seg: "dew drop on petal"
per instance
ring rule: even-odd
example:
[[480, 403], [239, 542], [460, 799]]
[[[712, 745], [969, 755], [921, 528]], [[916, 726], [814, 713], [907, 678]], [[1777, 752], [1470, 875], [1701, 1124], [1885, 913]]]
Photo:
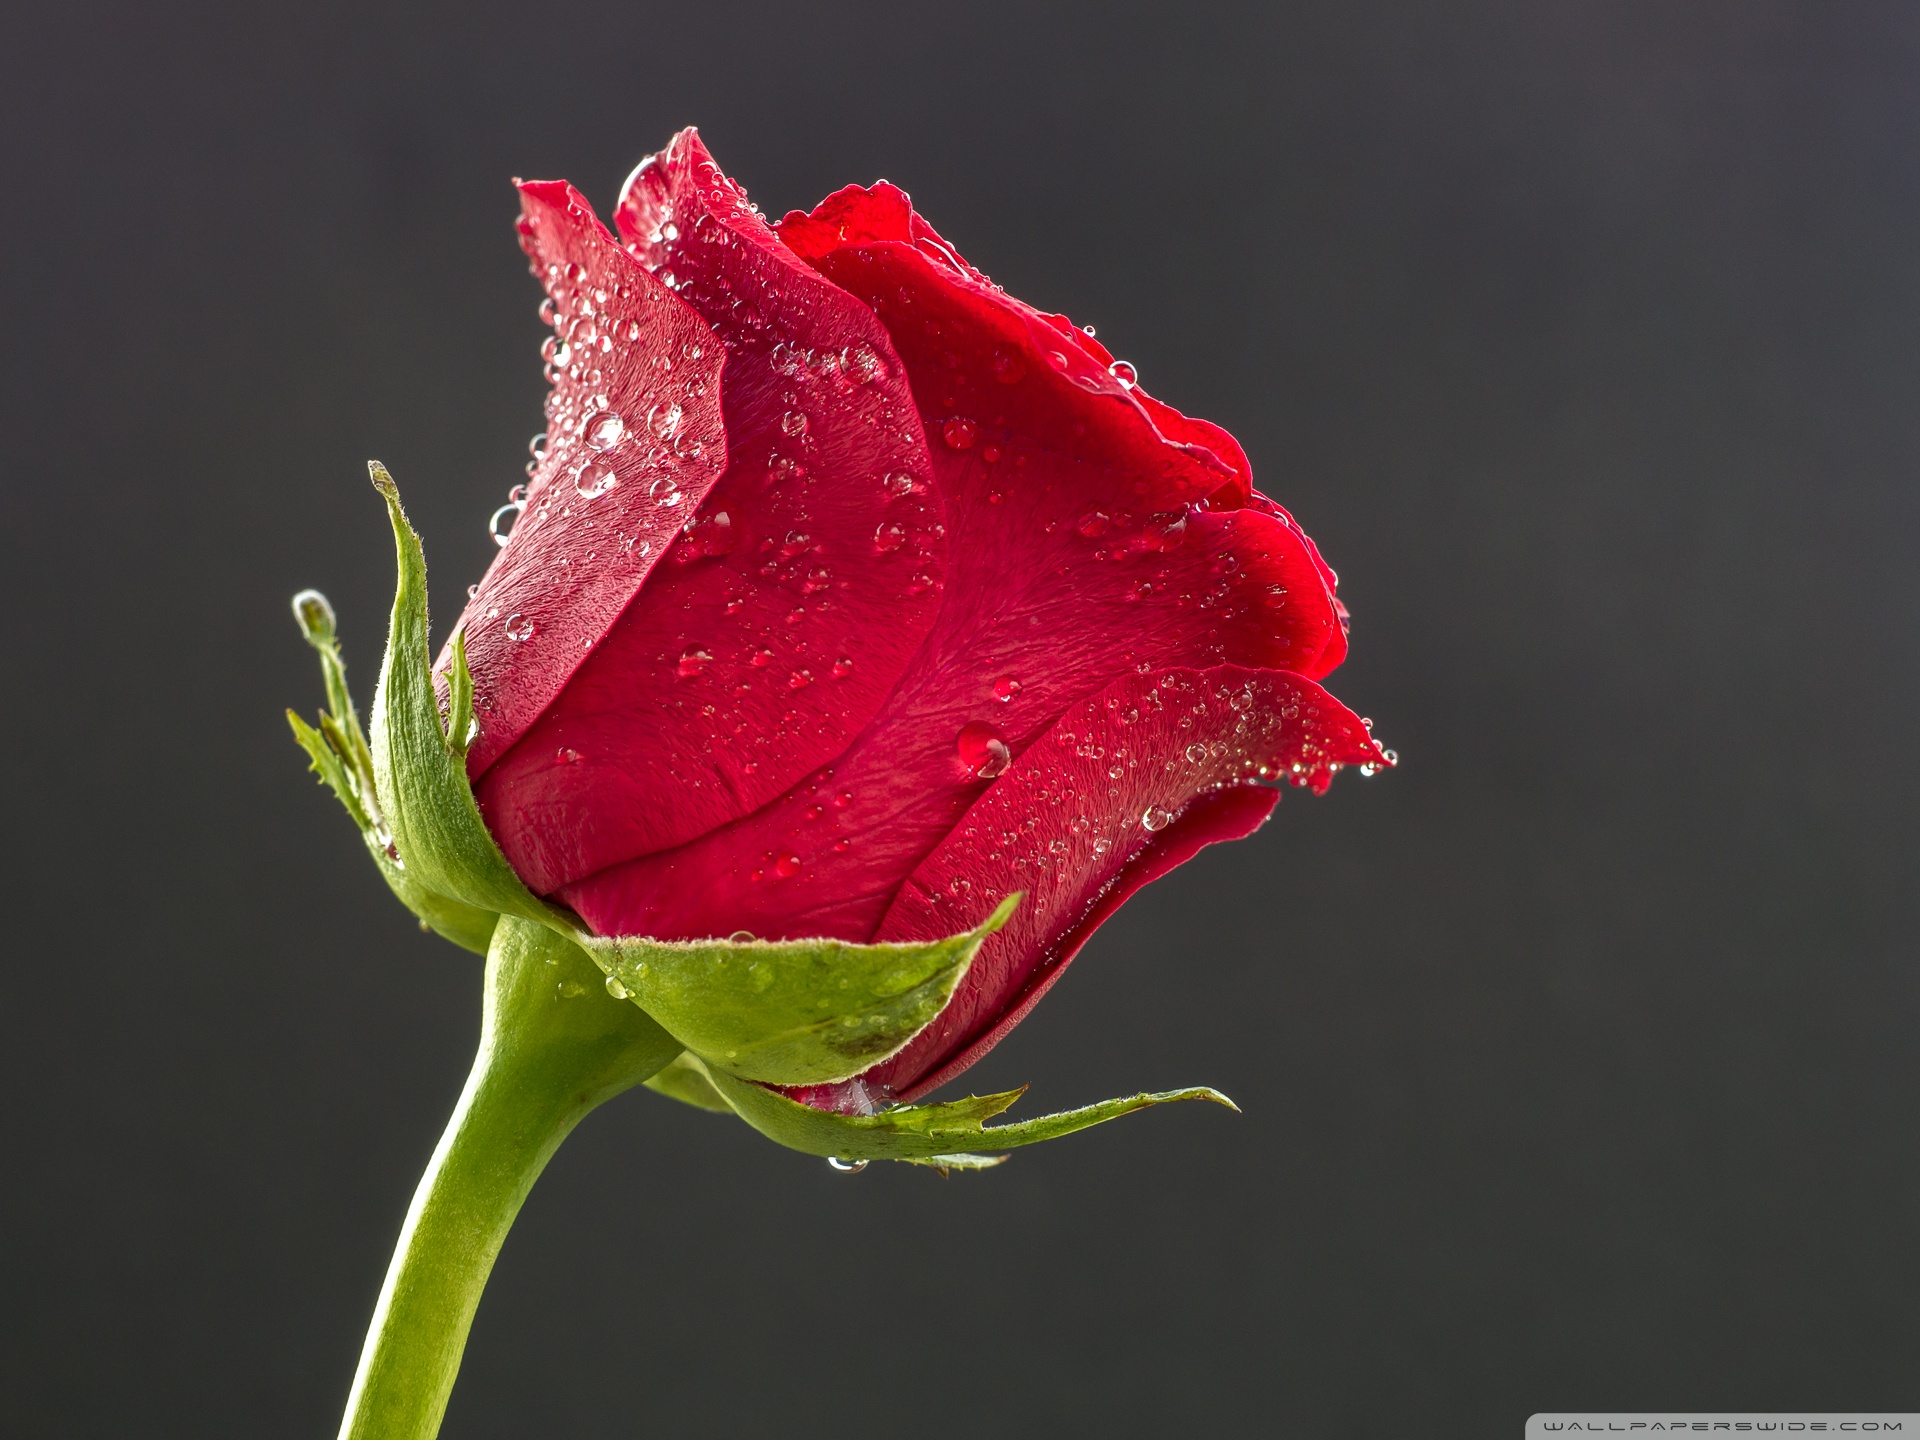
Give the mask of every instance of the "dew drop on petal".
[[612, 997], [618, 1000], [624, 1000], [630, 998], [630, 992], [618, 977], [609, 975], [605, 981], [605, 988]]
[[678, 661], [677, 672], [681, 677], [692, 677], [705, 671], [712, 659], [711, 653], [700, 645], [689, 645], [682, 653]]
[[802, 867], [801, 858], [796, 854], [787, 851], [777, 857], [772, 867], [776, 876], [783, 878], [790, 878], [799, 873]]
[[898, 522], [888, 521], [881, 524], [876, 530], [873, 543], [876, 551], [880, 553], [888, 553], [899, 550], [906, 542], [907, 535], [906, 528]]
[[680, 429], [683, 417], [682, 407], [677, 402], [661, 402], [652, 407], [648, 416], [647, 427], [656, 437], [664, 440], [672, 438]]
[[976, 778], [991, 779], [1003, 773], [1011, 762], [1010, 751], [1003, 735], [994, 726], [982, 721], [971, 721], [961, 728], [956, 741], [956, 755], [963, 769]]
[[1011, 675], [1001, 675], [993, 680], [991, 688], [994, 698], [1004, 703], [1009, 702], [1023, 689], [1021, 683]]
[[602, 496], [617, 486], [618, 480], [613, 467], [605, 461], [596, 459], [585, 462], [575, 476], [574, 485], [577, 492], [582, 498], [593, 499]]
[[508, 616], [503, 624], [503, 630], [508, 639], [518, 642], [529, 640], [535, 632], [536, 624], [531, 618], [517, 612]]
[[588, 445], [596, 451], [604, 452], [613, 449], [622, 442], [626, 434], [626, 426], [624, 420], [618, 413], [607, 410], [590, 419], [584, 437]]
[[1115, 359], [1109, 366], [1109, 372], [1124, 388], [1131, 389], [1137, 384], [1138, 376], [1136, 367], [1128, 361]]
[[1157, 805], [1150, 805], [1143, 814], [1141, 822], [1143, 828], [1150, 832], [1157, 832], [1165, 828], [1172, 820], [1172, 813], [1164, 807]]
[[1015, 347], [1003, 345], [996, 347], [991, 356], [990, 368], [995, 380], [1003, 384], [1013, 385], [1025, 377], [1027, 368], [1025, 359]]
[[798, 436], [804, 434], [808, 427], [808, 418], [803, 412], [796, 410], [788, 410], [782, 417], [781, 428], [784, 433], [790, 436]]
[[960, 416], [955, 416], [947, 420], [942, 427], [942, 438], [949, 447], [956, 450], [965, 450], [972, 447], [978, 437], [978, 426], [973, 420]]

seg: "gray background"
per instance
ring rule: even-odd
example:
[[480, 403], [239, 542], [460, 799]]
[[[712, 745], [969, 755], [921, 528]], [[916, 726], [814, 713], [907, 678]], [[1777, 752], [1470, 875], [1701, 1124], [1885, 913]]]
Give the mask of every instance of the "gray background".
[[1906, 1407], [1915, 1403], [1920, 985], [1914, 972], [1920, 261], [1920, 11], [1909, 5], [1658, 4], [291, 7], [98, 4], [11, 7], [0, 74], [7, 185], [3, 368], [8, 909], [0, 1036], [7, 1106], [0, 1409], [17, 1435], [331, 1435], [394, 1231], [469, 1060], [479, 1006], [475, 961], [413, 930], [289, 741], [280, 708], [320, 703], [285, 597], [311, 583], [334, 596], [364, 700], [382, 639], [392, 554], [362, 461], [388, 461], [426, 538], [443, 625], [492, 552], [483, 528], [540, 424], [538, 292], [514, 243], [512, 175], [570, 177], [604, 208], [634, 160], [690, 121], [769, 212], [884, 174], [1013, 292], [1087, 322], [1167, 400], [1229, 426], [1344, 575], [1354, 658], [1331, 682], [1406, 758], [1399, 773], [1289, 800], [1257, 839], [1209, 854], [1137, 899], [970, 1085], [1032, 1082], [1031, 1113], [1147, 1086], [1215, 1082], [1246, 1108], [1156, 1111], [950, 1182], [895, 1166], [847, 1179], [726, 1122], [639, 1093], [594, 1116], [558, 1156], [511, 1237], [477, 1322], [447, 1436], [1034, 1434], [1512, 1435], [1539, 1408]]

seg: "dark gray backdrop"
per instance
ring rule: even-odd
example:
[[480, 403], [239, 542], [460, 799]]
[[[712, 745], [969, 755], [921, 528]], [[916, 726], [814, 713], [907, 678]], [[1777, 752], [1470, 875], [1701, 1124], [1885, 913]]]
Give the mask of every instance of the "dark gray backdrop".
[[559, 1155], [513, 1232], [476, 1325], [446, 1435], [1513, 1435], [1538, 1407], [1920, 1407], [1914, 828], [1920, 345], [1920, 12], [1908, 5], [1066, 5], [12, 6], [0, 74], [6, 157], [4, 412], [8, 918], [0, 1028], [8, 1107], [0, 1406], [14, 1435], [330, 1436], [397, 1224], [471, 1055], [477, 962], [414, 931], [290, 742], [279, 711], [321, 693], [285, 598], [310, 583], [333, 595], [364, 699], [381, 644], [392, 552], [362, 462], [388, 461], [426, 538], [442, 624], [492, 553], [484, 529], [540, 423], [537, 299], [512, 231], [511, 175], [570, 177], [604, 207], [636, 158], [690, 122], [770, 213], [884, 174], [1013, 292], [1092, 324], [1167, 400], [1228, 425], [1344, 575], [1354, 658], [1331, 682], [1406, 758], [1399, 773], [1289, 800], [1258, 839], [1207, 855], [1135, 901], [971, 1084], [1032, 1083], [1036, 1112], [1137, 1088], [1215, 1082], [1247, 1111], [1160, 1110], [950, 1182], [895, 1166], [847, 1179], [722, 1120], [636, 1093], [593, 1117]]

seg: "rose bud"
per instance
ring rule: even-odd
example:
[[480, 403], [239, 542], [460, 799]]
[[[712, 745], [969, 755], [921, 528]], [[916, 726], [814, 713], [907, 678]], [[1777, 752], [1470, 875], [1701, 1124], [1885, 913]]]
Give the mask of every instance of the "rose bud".
[[[547, 423], [502, 546], [429, 678], [417, 545], [383, 476], [400, 541], [402, 583], [365, 786], [351, 778], [390, 882], [438, 897], [426, 923], [470, 944], [474, 914], [502, 914], [568, 938], [688, 1052], [649, 1083], [691, 1102], [732, 1109], [782, 1141], [829, 1155], [945, 1156], [972, 1140], [1023, 1143], [1018, 1126], [978, 1129], [1014, 1098], [906, 1106], [963, 1072], [1034, 1008], [1088, 938], [1135, 890], [1214, 843], [1253, 832], [1290, 784], [1321, 793], [1341, 768], [1391, 765], [1364, 723], [1318, 685], [1347, 649], [1334, 575], [1288, 512], [1261, 494], [1233, 437], [1154, 398], [1087, 331], [1012, 298], [963, 260], [890, 184], [849, 188], [770, 225], [687, 130], [626, 181], [610, 232], [564, 182], [523, 182], [520, 239], [546, 292]], [[1157, 1096], [1061, 1116], [1055, 1134]]]

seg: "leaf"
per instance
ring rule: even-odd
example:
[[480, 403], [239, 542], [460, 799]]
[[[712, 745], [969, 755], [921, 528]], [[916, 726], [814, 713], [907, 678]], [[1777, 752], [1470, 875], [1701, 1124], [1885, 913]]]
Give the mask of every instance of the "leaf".
[[[1200, 1087], [1157, 1093], [1144, 1092], [1022, 1122], [987, 1128], [984, 1121], [1011, 1108], [1025, 1089], [940, 1104], [901, 1106], [869, 1116], [849, 1116], [812, 1109], [760, 1085], [705, 1067], [712, 1086], [747, 1123], [777, 1142], [809, 1154], [850, 1159], [895, 1159], [960, 1167], [962, 1154], [978, 1149], [1009, 1149], [1053, 1139], [1157, 1104], [1205, 1099], [1238, 1111], [1232, 1101], [1215, 1089]], [[971, 1168], [986, 1157], [970, 1156]]]
[[661, 1094], [698, 1108], [730, 1115], [733, 1110], [708, 1081], [703, 1071], [684, 1053], [645, 1082], [648, 1087]]
[[295, 738], [312, 761], [311, 767], [346, 809], [389, 888], [427, 927], [460, 946], [480, 954], [487, 953], [496, 921], [496, 914], [429, 892], [398, 865], [387, 847], [393, 842], [379, 811], [371, 754], [346, 682], [332, 608], [320, 592], [308, 590], [294, 597], [293, 609], [304, 635], [320, 656], [329, 710], [321, 713], [317, 730], [289, 709], [287, 716]]
[[746, 1079], [789, 1086], [841, 1081], [898, 1052], [943, 1010], [987, 937], [1005, 923], [1022, 898], [1015, 893], [974, 930], [931, 942], [860, 944], [836, 940], [660, 942], [636, 938], [578, 940], [634, 1000], [707, 1065]]
[[[371, 461], [369, 471], [387, 506], [395, 537], [398, 578], [387, 647], [372, 711], [372, 770], [382, 815], [392, 835], [392, 859], [422, 891], [468, 907], [535, 920], [571, 938], [579, 933], [572, 921], [528, 892], [488, 832], [475, 803], [465, 774], [464, 745], [455, 748], [443, 727], [430, 669], [425, 561], [419, 539], [405, 518], [396, 484], [383, 466]], [[458, 696], [471, 693], [471, 674], [456, 673], [452, 680], [458, 718]], [[464, 647], [455, 647], [456, 672], [464, 672]]]

